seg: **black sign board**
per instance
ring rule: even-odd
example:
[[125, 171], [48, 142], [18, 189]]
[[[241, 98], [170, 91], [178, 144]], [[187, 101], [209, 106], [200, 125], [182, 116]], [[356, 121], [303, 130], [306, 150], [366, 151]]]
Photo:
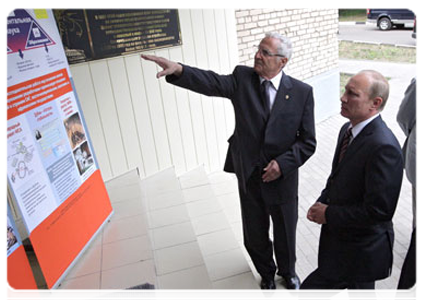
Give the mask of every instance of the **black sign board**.
[[180, 45], [182, 44], [178, 12], [177, 10], [165, 9], [135, 10], [80, 10], [69, 9], [65, 10], [53, 10], [69, 63], [73, 63], [118, 56], [124, 54], [146, 50]]

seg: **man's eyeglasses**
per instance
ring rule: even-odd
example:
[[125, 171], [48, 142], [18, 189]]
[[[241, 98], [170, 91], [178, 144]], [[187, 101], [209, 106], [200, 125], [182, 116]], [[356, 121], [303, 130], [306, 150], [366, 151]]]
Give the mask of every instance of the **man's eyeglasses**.
[[272, 57], [276, 56], [279, 57], [284, 57], [284, 56], [280, 54], [274, 53], [271, 52], [266, 49], [261, 48], [258, 46], [254, 46], [257, 52], [260, 52], [261, 55], [267, 57]]

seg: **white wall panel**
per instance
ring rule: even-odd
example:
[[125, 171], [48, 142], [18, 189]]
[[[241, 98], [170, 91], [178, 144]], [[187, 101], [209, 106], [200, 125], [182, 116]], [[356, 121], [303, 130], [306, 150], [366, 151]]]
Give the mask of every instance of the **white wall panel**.
[[[186, 166], [183, 146], [183, 142], [181, 132], [179, 120], [179, 113], [178, 108], [176, 102], [174, 87], [166, 82], [164, 77], [159, 80], [160, 83], [161, 93], [168, 135], [168, 141], [171, 153], [172, 164], [175, 168], [175, 171], [179, 173], [186, 170]], [[167, 59], [170, 59], [168, 50], [161, 50], [156, 52], [156, 55], [163, 57]]]
[[[216, 160], [210, 162], [213, 170], [219, 169], [220, 168], [215, 166], [221, 166], [224, 162], [226, 155], [228, 145], [226, 141], [226, 124], [224, 108], [224, 101], [230, 102], [228, 99], [219, 98], [215, 97], [212, 102], [214, 117], [214, 121], [215, 129], [214, 127], [215, 139], [211, 142], [215, 142], [215, 147], [209, 151], [217, 154], [215, 156], [210, 156]], [[215, 20], [215, 11], [211, 10], [204, 10], [203, 13], [204, 19], [204, 23], [210, 25], [204, 27], [205, 32], [208, 55], [209, 66], [214, 66], [214, 70], [219, 73], [224, 74], [226, 73], [222, 71], [219, 54], [219, 46], [217, 32], [217, 28]]]
[[[206, 170], [210, 172], [216, 169], [215, 166], [219, 165], [217, 144], [214, 120], [214, 112], [212, 98], [201, 96], [203, 109], [204, 125], [208, 159], [205, 163]], [[195, 49], [196, 49], [197, 66], [204, 69], [213, 69], [209, 65], [208, 57], [210, 52], [205, 41], [210, 39], [210, 37], [206, 35], [205, 26], [210, 27], [215, 25], [213, 24], [208, 24], [204, 22], [203, 10], [192, 10], [191, 13], [193, 27], [193, 33]], [[213, 62], [218, 66], [217, 61]]]
[[108, 62], [110, 73], [111, 82], [118, 118], [124, 148], [127, 160], [128, 169], [133, 169], [138, 168], [143, 169], [143, 165], [140, 148], [139, 139], [133, 137], [137, 137], [137, 128], [135, 123], [134, 108], [132, 102], [128, 81], [126, 67], [123, 57], [111, 59]]
[[[208, 161], [208, 157], [204, 126], [203, 107], [200, 95], [192, 92], [188, 92], [190, 106], [191, 110], [192, 124], [194, 135], [194, 139], [196, 150], [197, 165], [205, 165]], [[191, 10], [179, 10], [180, 22], [182, 37], [183, 62], [188, 65], [197, 66], [196, 50], [193, 37], [193, 27], [194, 25], [191, 18]]]
[[141, 63], [145, 74], [144, 78], [147, 98], [150, 109], [150, 114], [151, 118], [158, 162], [160, 170], [172, 166], [172, 160], [168, 140], [168, 136], [162, 100], [162, 96], [159, 83], [155, 75], [159, 70], [154, 63], [148, 61], [142, 60]]
[[[164, 78], [157, 80], [155, 75], [160, 69], [153, 63], [140, 59], [139, 53], [120, 57], [73, 65], [71, 69], [78, 94], [102, 173], [105, 181], [138, 166], [143, 177], [172, 166], [180, 174], [203, 164], [207, 171], [222, 169], [226, 152], [228, 136], [233, 132], [233, 110], [230, 101], [220, 98], [210, 98], [167, 84]], [[237, 42], [234, 10], [178, 10], [183, 41], [181, 46], [147, 52], [190, 65], [213, 70], [222, 74], [229, 74], [237, 63]]]
[[137, 135], [136, 137], [140, 144], [143, 162], [143, 169], [140, 169], [142, 175], [152, 174], [160, 170], [159, 169], [155, 144], [152, 125], [150, 114], [150, 110], [147, 99], [144, 81], [144, 76], [139, 55], [125, 57], [127, 73], [134, 112], [137, 131]]
[[78, 64], [71, 67], [72, 78], [77, 89], [77, 93], [81, 108], [84, 114], [85, 120], [93, 147], [103, 178], [109, 178], [113, 176], [110, 163], [107, 147], [104, 136], [103, 128], [100, 117], [93, 84], [91, 77], [91, 73], [88, 64]]
[[120, 126], [116, 110], [115, 100], [113, 96], [107, 62], [106, 60], [102, 60], [89, 63], [91, 70], [95, 93], [99, 109], [99, 113], [106, 143], [108, 148], [109, 158], [113, 176], [116, 176], [125, 172], [128, 168], [127, 160], [120, 130]]
[[[181, 133], [183, 147], [184, 151], [185, 161], [185, 169], [184, 171], [193, 169], [198, 165], [195, 146], [194, 135], [190, 105], [189, 99], [187, 91], [179, 88], [174, 88], [175, 95], [177, 104]], [[170, 60], [180, 62], [183, 60], [181, 48], [173, 48], [169, 50]]]

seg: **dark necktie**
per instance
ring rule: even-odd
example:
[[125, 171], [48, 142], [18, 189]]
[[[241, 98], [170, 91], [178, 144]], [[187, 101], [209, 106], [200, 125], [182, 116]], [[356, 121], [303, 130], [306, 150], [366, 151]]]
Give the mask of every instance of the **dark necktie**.
[[341, 146], [340, 152], [339, 154], [338, 163], [340, 163], [344, 156], [346, 152], [349, 145], [350, 139], [352, 135], [352, 128], [349, 128], [344, 135]]
[[272, 83], [270, 81], [266, 80], [262, 82], [263, 92], [263, 96], [264, 98], [263, 105], [266, 116], [268, 116], [270, 113], [270, 99], [269, 88], [270, 88]]

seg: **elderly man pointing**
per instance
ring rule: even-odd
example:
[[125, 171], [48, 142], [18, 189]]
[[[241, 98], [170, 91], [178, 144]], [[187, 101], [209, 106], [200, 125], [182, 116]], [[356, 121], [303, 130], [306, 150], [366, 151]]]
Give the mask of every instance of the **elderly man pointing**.
[[[298, 289], [301, 283], [295, 271], [296, 253], [296, 230], [298, 215], [298, 168], [306, 162], [314, 152], [316, 147], [314, 117], [314, 101], [312, 87], [285, 74], [283, 69], [291, 57], [292, 47], [289, 39], [276, 33], [269, 33], [260, 41], [254, 60], [254, 68], [238, 65], [230, 75], [222, 75], [177, 63], [155, 56], [141, 55], [145, 59], [156, 63], [164, 69], [157, 74], [158, 78], [164, 76], [169, 83], [206, 95], [228, 98], [233, 104], [236, 123], [234, 133], [229, 139], [229, 147], [224, 168], [226, 172], [234, 172], [237, 176], [241, 203], [244, 243], [255, 267], [262, 278], [261, 289], [276, 289], [274, 278], [276, 272], [284, 278], [287, 289]], [[273, 241], [269, 237], [270, 218], [273, 224]], [[276, 258], [276, 264], [273, 258], [274, 253]]]

